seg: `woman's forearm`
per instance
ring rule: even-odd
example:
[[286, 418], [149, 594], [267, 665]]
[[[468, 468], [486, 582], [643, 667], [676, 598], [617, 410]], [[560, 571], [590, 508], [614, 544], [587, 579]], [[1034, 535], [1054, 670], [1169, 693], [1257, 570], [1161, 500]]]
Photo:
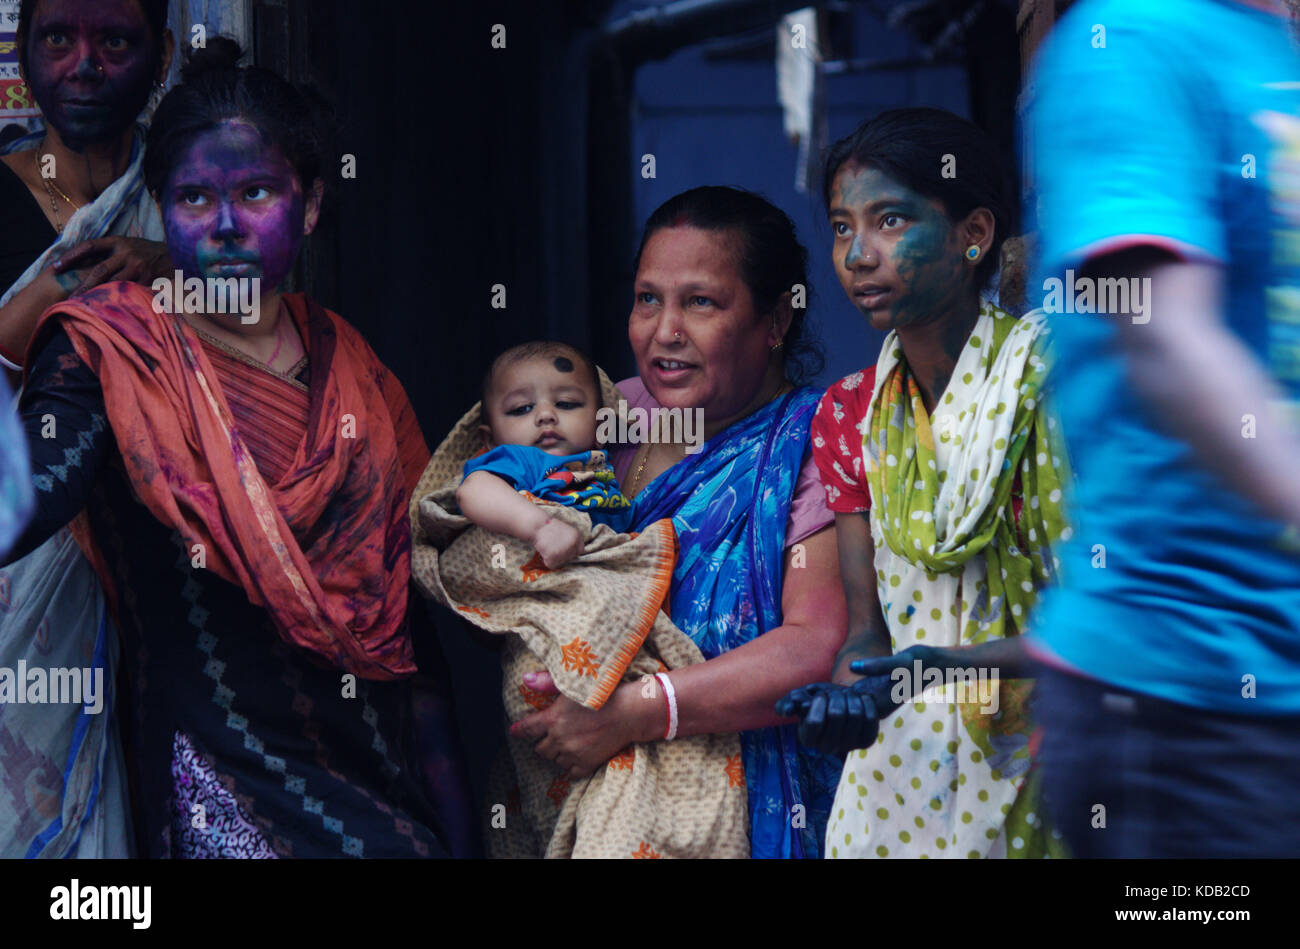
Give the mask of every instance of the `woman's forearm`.
[[20, 360], [24, 358], [30, 340], [40, 316], [47, 308], [63, 300], [80, 282], [75, 272], [56, 275], [52, 268], [48, 268], [0, 309], [0, 350], [10, 353]]
[[874, 564], [874, 545], [871, 534], [869, 512], [841, 513], [836, 515], [836, 531], [840, 572], [848, 606], [849, 634], [834, 663], [831, 681], [847, 685], [860, 678], [848, 668], [852, 660], [888, 656], [892, 651], [891, 639], [879, 602]]
[[[788, 553], [782, 597], [783, 625], [704, 663], [673, 670], [670, 675], [677, 699], [680, 736], [726, 732], [771, 726], [787, 721], [774, 712], [775, 703], [792, 689], [829, 678], [836, 655], [844, 643], [847, 626], [847, 608], [836, 559], [836, 531], [828, 527], [803, 540], [801, 566], [795, 567]], [[647, 739], [663, 737], [662, 718], [657, 722], [658, 733], [643, 736]], [[657, 687], [643, 691], [651, 692], [662, 708], [663, 699]], [[654, 725], [653, 715], [645, 719]]]
[[[77, 516], [85, 508], [98, 473], [114, 443], [113, 430], [101, 424], [107, 412], [98, 377], [76, 358], [72, 345], [60, 329], [51, 335], [50, 343], [33, 356], [28, 372], [28, 385], [21, 398], [20, 412], [33, 474], [37, 485], [35, 511], [24, 533], [0, 564], [5, 565], [34, 550]], [[49, 426], [52, 418], [58, 425]]]
[[[809, 646], [817, 640], [815, 632], [800, 626], [780, 626], [748, 643], [703, 663], [672, 670], [670, 674], [678, 708], [678, 736], [731, 732], [771, 726], [787, 721], [774, 712], [775, 702], [792, 689], [812, 681], [826, 681], [830, 675], [833, 652]], [[664, 738], [666, 707], [658, 683], [647, 683], [648, 689], [635, 684], [623, 687], [641, 690], [637, 694], [641, 705], [630, 710], [638, 720], [639, 740], [647, 741]]]
[[855, 633], [850, 633], [843, 647], [837, 655], [833, 665], [831, 681], [847, 686], [861, 677], [851, 671], [850, 665], [854, 660], [876, 658], [890, 655], [892, 651], [888, 631], [882, 624], [878, 625], [872, 624]]
[[1029, 678], [1037, 675], [1037, 665], [1025, 648], [1020, 635], [979, 644], [950, 647], [931, 648], [924, 664], [944, 669], [971, 668], [987, 670], [990, 675], [996, 675], [1001, 678]]

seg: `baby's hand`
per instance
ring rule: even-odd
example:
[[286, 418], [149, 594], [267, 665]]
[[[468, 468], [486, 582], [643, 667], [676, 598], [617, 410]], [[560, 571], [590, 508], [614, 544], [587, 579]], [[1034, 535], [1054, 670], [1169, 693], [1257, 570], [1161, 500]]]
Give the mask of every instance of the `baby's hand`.
[[578, 557], [583, 551], [585, 544], [582, 534], [575, 528], [561, 521], [551, 518], [535, 532], [532, 542], [534, 547], [548, 569], [556, 569]]

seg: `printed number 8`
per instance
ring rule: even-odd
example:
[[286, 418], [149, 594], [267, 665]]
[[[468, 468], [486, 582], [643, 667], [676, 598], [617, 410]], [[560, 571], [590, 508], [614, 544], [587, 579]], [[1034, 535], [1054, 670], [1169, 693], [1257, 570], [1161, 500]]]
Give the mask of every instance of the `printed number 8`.
[[10, 87], [6, 91], [8, 101], [4, 104], [3, 108], [8, 109], [23, 109], [30, 108], [31, 103], [27, 96], [27, 86], [23, 82]]

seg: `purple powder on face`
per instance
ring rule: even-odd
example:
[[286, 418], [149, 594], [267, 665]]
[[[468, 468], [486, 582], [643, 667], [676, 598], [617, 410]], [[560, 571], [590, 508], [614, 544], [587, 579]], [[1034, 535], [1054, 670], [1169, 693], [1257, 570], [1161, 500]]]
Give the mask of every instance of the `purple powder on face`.
[[146, 104], [154, 77], [152, 68], [158, 53], [147, 22], [136, 0], [46, 0], [39, 7], [24, 42], [31, 90], [45, 118], [69, 147], [79, 151], [89, 144], [111, 141], [128, 129]]
[[169, 176], [167, 186], [160, 196], [167, 242], [173, 261], [189, 277], [260, 277], [263, 293], [280, 287], [291, 272], [304, 236], [305, 200], [297, 174], [278, 146], [268, 145], [255, 127], [243, 120], [231, 120], [196, 136]]

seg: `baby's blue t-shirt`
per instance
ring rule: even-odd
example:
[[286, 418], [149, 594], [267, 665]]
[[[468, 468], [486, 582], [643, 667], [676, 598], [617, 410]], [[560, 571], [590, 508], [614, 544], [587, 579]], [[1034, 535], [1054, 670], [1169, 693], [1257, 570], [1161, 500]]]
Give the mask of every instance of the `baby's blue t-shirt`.
[[626, 532], [630, 523], [631, 505], [622, 494], [613, 471], [602, 451], [590, 451], [564, 456], [552, 455], [534, 446], [500, 445], [469, 460], [463, 467], [463, 478], [477, 470], [486, 470], [504, 479], [518, 490], [524, 490], [541, 499], [574, 507], [587, 513], [595, 522], [607, 524], [618, 533]]

